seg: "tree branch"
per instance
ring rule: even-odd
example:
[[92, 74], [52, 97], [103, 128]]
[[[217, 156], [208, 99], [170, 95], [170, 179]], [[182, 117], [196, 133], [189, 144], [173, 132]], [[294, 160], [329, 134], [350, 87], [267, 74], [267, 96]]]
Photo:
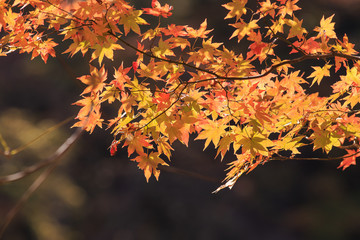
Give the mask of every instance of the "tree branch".
[[[343, 53], [335, 52], [320, 54], [305, 54], [303, 51], [297, 50], [304, 54], [300, 57], [289, 60], [286, 60], [274, 65], [270, 66], [264, 73], [252, 76], [240, 77], [234, 77], [222, 76], [212, 71], [208, 70], [185, 63], [185, 62], [168, 59], [155, 56], [137, 48], [129, 43], [118, 36], [110, 29], [108, 33], [116, 38], [121, 42], [127, 46], [140, 53], [150, 58], [151, 58], [170, 63], [182, 65], [199, 71], [214, 75], [214, 77], [206, 79], [190, 82], [185, 82], [188, 84], [194, 84], [218, 79], [219, 80], [226, 80], [230, 81], [241, 80], [251, 80], [260, 78], [264, 77], [268, 75], [278, 68], [284, 65], [289, 65], [301, 62], [305, 60], [314, 59], [325, 59], [337, 57], [345, 58], [349, 60], [360, 61], [360, 56], [349, 55]], [[179, 83], [184, 85], [185, 83]]]
[[[20, 199], [12, 209], [8, 213], [5, 218], [0, 230], [0, 239], [2, 238], [5, 231], [12, 220], [32, 194], [35, 192], [51, 173], [58, 165], [62, 157], [79, 138], [82, 134], [84, 130], [82, 128], [78, 128], [57, 150], [48, 160], [48, 164], [46, 165], [52, 164], [39, 176], [37, 178], [29, 187], [24, 193]], [[26, 176], [20, 174], [17, 176]], [[7, 179], [2, 179], [5, 180]]]
[[65, 154], [65, 153], [73, 144], [80, 136], [82, 132], [82, 128], [78, 128], [80, 129], [78, 130], [69, 137], [57, 150], [54, 154], [47, 159], [43, 161], [29, 167], [19, 172], [11, 174], [6, 176], [0, 177], [0, 185], [2, 185], [19, 180], [37, 171], [42, 168], [47, 166], [55, 162]]

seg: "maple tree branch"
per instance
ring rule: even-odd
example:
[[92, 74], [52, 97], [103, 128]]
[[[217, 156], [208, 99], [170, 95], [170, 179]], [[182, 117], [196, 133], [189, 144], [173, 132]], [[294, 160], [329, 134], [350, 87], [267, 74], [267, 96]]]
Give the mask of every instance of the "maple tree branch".
[[42, 133], [38, 136], [29, 142], [15, 149], [10, 151], [10, 155], [14, 155], [22, 151], [29, 146], [38, 140], [45, 135], [53, 131], [63, 125], [73, 120], [74, 116], [72, 116], [53, 126], [47, 129]]
[[[308, 161], [325, 161], [340, 160], [344, 159], [344, 156], [337, 157], [319, 158], [321, 157], [311, 158], [293, 157], [286, 157], [279, 154], [278, 155], [277, 153], [278, 157], [273, 157], [269, 158], [269, 161], [276, 160], [281, 160], [279, 161], [287, 160]], [[349, 155], [346, 156], [349, 157], [354, 156], [359, 154], [357, 151], [356, 153]], [[350, 146], [354, 146], [356, 145], [352, 145]]]
[[29, 167], [21, 171], [5, 176], [0, 177], [0, 185], [1, 185], [19, 180], [39, 170], [40, 169], [49, 165], [56, 161], [66, 153], [67, 151], [74, 143], [80, 136], [82, 132], [80, 127], [80, 131], [81, 132], [77, 131], [66, 140], [57, 150], [54, 154], [47, 159], [43, 161]]
[[[70, 148], [80, 137], [84, 131], [82, 128], [78, 128], [57, 150], [49, 159], [47, 165], [52, 164], [40, 175], [36, 179], [29, 187], [24, 193], [20, 199], [13, 208], [9, 211], [4, 220], [3, 224], [0, 229], [0, 239], [1, 239], [5, 231], [12, 220], [24, 204], [29, 198], [40, 186], [58, 165], [62, 157]], [[9, 182], [14, 181], [14, 178], [9, 177], [11, 178], [7, 179], [6, 177], [1, 180]], [[24, 177], [24, 175], [19, 174], [18, 176]], [[17, 178], [16, 180], [21, 178]]]
[[[314, 59], [325, 59], [337, 57], [340, 57], [355, 61], [360, 61], [360, 56], [349, 55], [344, 53], [334, 52], [322, 54], [306, 54], [300, 57], [289, 60], [286, 60], [271, 66], [264, 73], [256, 75], [243, 77], [232, 77], [222, 76], [209, 70], [203, 69], [184, 62], [168, 59], [163, 58], [155, 56], [137, 48], [121, 38], [115, 34], [110, 29], [109, 34], [113, 36], [127, 46], [140, 53], [151, 58], [170, 63], [182, 65], [199, 71], [214, 75], [214, 77], [191, 82], [186, 82], [186, 84], [194, 84], [218, 79], [219, 80], [226, 80], [230, 81], [241, 80], [251, 80], [260, 78], [264, 77], [268, 75], [278, 68], [284, 65], [290, 65], [301, 62], [305, 60]], [[285, 42], [289, 44], [297, 50], [303, 54], [305, 53], [289, 42], [289, 41], [285, 40]]]
[[208, 73], [217, 77], [217, 78], [221, 78], [221, 76], [209, 70], [203, 69], [192, 65], [187, 63], [169, 59], [158, 57], [152, 54], [150, 54], [142, 50], [141, 50], [127, 42], [120, 37], [113, 33], [111, 29], [108, 33], [116, 38], [124, 44], [134, 50], [150, 58], [157, 59], [157, 60], [175, 64], [177, 64], [185, 66], [199, 71]]
[[194, 84], [218, 79], [219, 80], [223, 79], [224, 80], [232, 81], [241, 80], [251, 80], [260, 78], [264, 77], [268, 75], [278, 68], [284, 65], [289, 65], [301, 62], [305, 60], [314, 59], [326, 59], [336, 57], [340, 57], [356, 61], [360, 61], [360, 56], [357, 56], [351, 55], [335, 52], [330, 52], [332, 53], [322, 54], [310, 54], [289, 60], [285, 60], [279, 63], [272, 65], [268, 70], [261, 74], [251, 76], [241, 77], [232, 77], [220, 76], [215, 78], [211, 78], [199, 80], [191, 82], [187, 82], [190, 84]]
[[230, 116], [238, 120], [239, 122], [240, 120], [241, 119], [233, 115], [232, 110], [230, 107], [230, 100], [228, 94], [229, 94], [227, 89], [221, 84], [222, 83], [217, 81], [215, 82], [221, 86], [221, 87], [225, 92], [227, 104], [227, 106]]

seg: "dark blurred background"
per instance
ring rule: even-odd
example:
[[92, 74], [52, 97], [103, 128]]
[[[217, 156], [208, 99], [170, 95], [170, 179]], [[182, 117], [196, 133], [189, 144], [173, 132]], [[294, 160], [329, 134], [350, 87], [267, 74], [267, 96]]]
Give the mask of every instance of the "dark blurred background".
[[[110, 133], [97, 129], [92, 135], [85, 134], [76, 145], [63, 159], [60, 165], [23, 207], [5, 233], [4, 239], [17, 240], [23, 239], [56, 240], [144, 239], [148, 240], [175, 239], [287, 239], [291, 240], [310, 239], [360, 239], [360, 188], [357, 184], [360, 172], [360, 167], [352, 166], [344, 172], [337, 168], [339, 162], [292, 161], [267, 163], [249, 174], [240, 178], [232, 190], [225, 189], [216, 194], [212, 194], [219, 184], [184, 175], [162, 172], [158, 183], [153, 177], [148, 184], [134, 162], [130, 162], [125, 151], [121, 150], [115, 157], [110, 157], [108, 148], [112, 140]], [[75, 78], [88, 72], [88, 64], [79, 54], [70, 59], [65, 55], [49, 60], [47, 65], [37, 58], [30, 62], [30, 56], [14, 54], [0, 59], [0, 133], [13, 148], [29, 141], [50, 127], [75, 114], [80, 108], [70, 105], [78, 100], [83, 87]], [[336, 30], [340, 39], [346, 31], [350, 42], [357, 44], [360, 38], [360, 0], [329, 1], [323, 0], [304, 1], [298, 3], [302, 10], [298, 17], [304, 19], [304, 26], [311, 28], [319, 24], [322, 15], [329, 16], [335, 13]], [[207, 17], [209, 28], [214, 28], [214, 42], [226, 42], [232, 29], [226, 25], [232, 22], [223, 20], [227, 12], [220, 5], [227, 1], [220, 0], [174, 0], [168, 2], [175, 7], [174, 14], [168, 21], [196, 27]], [[189, 149], [180, 144], [175, 144], [172, 166], [216, 179], [224, 179], [226, 163], [235, 159], [230, 155], [221, 163], [212, 150], [202, 152], [203, 142], [190, 140]], [[69, 124], [48, 134], [29, 148], [10, 159], [0, 157], [0, 175], [12, 173], [46, 158], [74, 131]], [[30, 184], [39, 174], [34, 174], [16, 183], [0, 186], [0, 222]], [[135, 53], [130, 51], [121, 52], [116, 56], [118, 64]], [[232, 45], [233, 50], [241, 46]], [[144, 4], [141, 0], [136, 4]]]

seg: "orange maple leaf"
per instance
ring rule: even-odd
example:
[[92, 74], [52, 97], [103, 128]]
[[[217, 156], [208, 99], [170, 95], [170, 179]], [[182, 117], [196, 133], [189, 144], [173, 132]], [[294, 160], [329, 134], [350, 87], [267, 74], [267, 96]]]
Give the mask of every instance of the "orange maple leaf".
[[129, 76], [127, 75], [131, 68], [130, 67], [126, 68], [123, 68], [123, 62], [118, 69], [115, 69], [114, 75], [113, 75], [115, 79], [110, 82], [110, 84], [112, 84], [117, 87], [120, 91], [124, 91], [125, 89], [125, 84], [130, 82], [131, 80]]
[[143, 154], [140, 155], [133, 159], [131, 160], [138, 162], [138, 167], [143, 170], [147, 181], [148, 182], [152, 174], [154, 174], [155, 178], [158, 180], [160, 174], [160, 170], [156, 169], [159, 164], [168, 166], [168, 165], [164, 160], [159, 157], [159, 153], [153, 152], [152, 151], [149, 155]]
[[125, 141], [123, 145], [123, 147], [128, 146], [128, 156], [130, 156], [135, 150], [138, 155], [144, 154], [144, 148], [152, 149], [152, 144], [151, 146], [150, 141], [147, 136], [141, 134], [141, 132], [135, 132], [135, 134], [127, 133], [125, 137]]
[[99, 99], [98, 95], [91, 95], [93, 96], [88, 96], [72, 104], [75, 105], [82, 106], [76, 118], [76, 119], [80, 120], [71, 127], [82, 127], [83, 129], [92, 133], [95, 127], [97, 126], [101, 128], [102, 126], [103, 119], [101, 119], [101, 117]]
[[208, 30], [206, 30], [207, 26], [207, 19], [205, 19], [204, 22], [202, 22], [199, 29], [195, 29], [191, 27], [186, 26], [186, 30], [190, 38], [207, 38], [207, 34], [209, 34], [214, 29]]
[[344, 170], [350, 166], [351, 165], [356, 165], [356, 158], [359, 154], [359, 149], [354, 150], [352, 149], [348, 150], [347, 148], [346, 150], [348, 154], [344, 156], [343, 160], [338, 167], [339, 168], [341, 168], [342, 166], [343, 170]]
[[107, 73], [103, 65], [102, 68], [100, 70], [95, 67], [91, 65], [90, 66], [90, 75], [85, 75], [78, 78], [80, 81], [89, 86], [85, 88], [85, 90], [80, 94], [83, 95], [91, 92], [96, 93], [101, 92], [105, 85], [104, 81], [107, 79]]

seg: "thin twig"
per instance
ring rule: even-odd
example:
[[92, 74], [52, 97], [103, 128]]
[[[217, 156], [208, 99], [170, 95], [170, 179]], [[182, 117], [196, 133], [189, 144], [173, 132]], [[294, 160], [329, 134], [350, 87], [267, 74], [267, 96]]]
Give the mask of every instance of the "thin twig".
[[0, 230], [0, 239], [2, 238], [4, 233], [8, 226], [24, 204], [29, 198], [40, 186], [46, 179], [50, 174], [58, 165], [62, 157], [79, 138], [84, 131], [82, 128], [78, 128], [57, 150], [49, 159], [52, 164], [39, 176], [37, 178], [30, 186], [25, 192], [15, 206], [10, 210], [6, 216], [2, 226]]
[[[320, 158], [318, 157], [311, 158], [293, 157], [286, 157], [278, 154], [277, 153], [278, 157], [272, 157], [268, 160], [270, 161], [275, 160], [285, 161], [283, 160], [291, 160], [304, 161], [302, 160], [309, 161], [329, 161], [340, 160], [344, 159], [345, 156], [335, 157]], [[359, 155], [359, 152], [357, 152], [355, 153], [350, 155], [346, 155], [346, 157], [351, 157], [357, 155]]]
[[267, 76], [278, 68], [284, 65], [293, 64], [301, 62], [305, 60], [314, 59], [325, 59], [337, 57], [340, 57], [355, 61], [360, 61], [360, 56], [355, 56], [337, 52], [333, 52], [321, 54], [307, 54], [300, 57], [289, 60], [285, 60], [279, 63], [273, 65], [267, 70], [261, 74], [251, 76], [241, 77], [234, 77], [222, 76], [212, 71], [191, 65], [186, 63], [182, 61], [178, 61], [165, 58], [158, 57], [141, 50], [134, 46], [129, 43], [118, 36], [110, 30], [108, 33], [116, 38], [120, 41], [127, 46], [140, 53], [148, 57], [162, 61], [175, 64], [182, 65], [186, 67], [192, 68], [192, 69], [210, 74], [214, 76], [213, 78], [206, 79], [190, 82], [186, 82], [186, 84], [194, 84], [198, 83], [217, 79], [220, 80], [234, 81], [237, 80], [249, 80], [258, 79]]
[[73, 119], [74, 119], [74, 116], [72, 116], [59, 123], [54, 126], [51, 127], [47, 129], [42, 133], [38, 136], [29, 142], [17, 148], [10, 151], [10, 155], [12, 156], [22, 151], [41, 138], [45, 135], [53, 131], [63, 125], [69, 122]]

